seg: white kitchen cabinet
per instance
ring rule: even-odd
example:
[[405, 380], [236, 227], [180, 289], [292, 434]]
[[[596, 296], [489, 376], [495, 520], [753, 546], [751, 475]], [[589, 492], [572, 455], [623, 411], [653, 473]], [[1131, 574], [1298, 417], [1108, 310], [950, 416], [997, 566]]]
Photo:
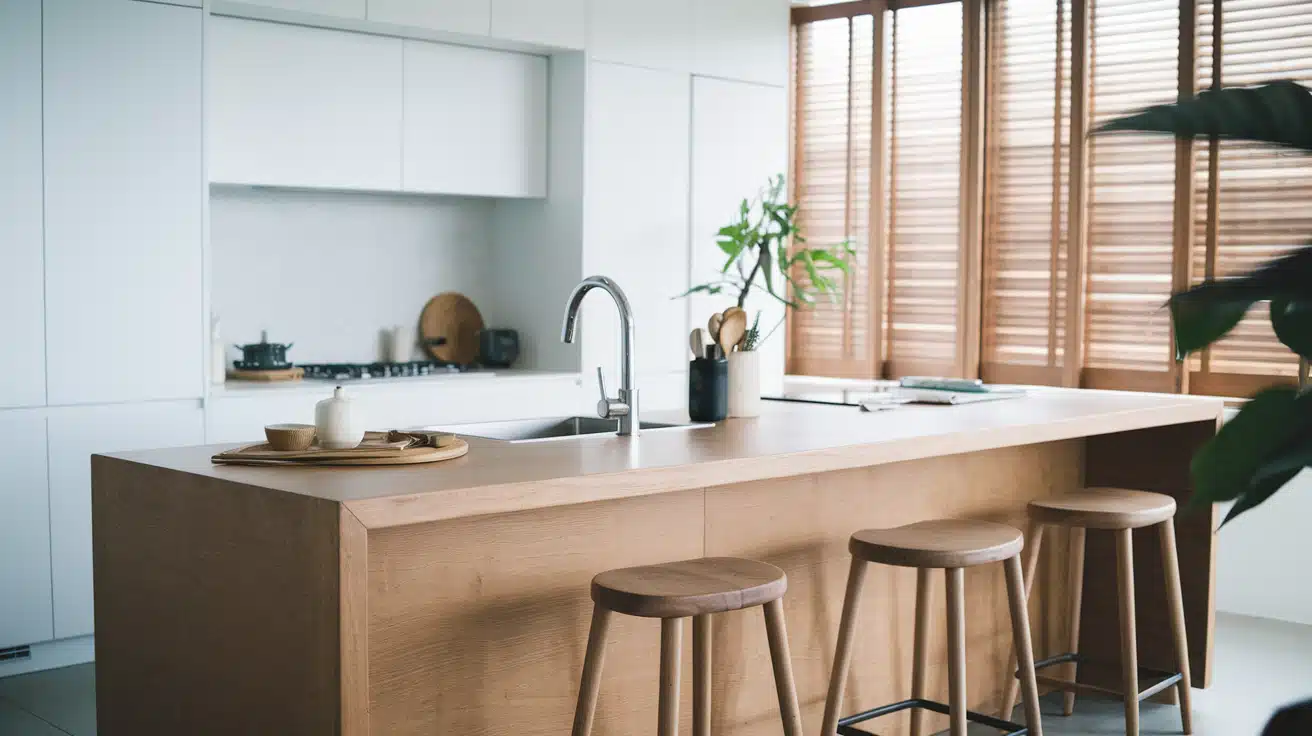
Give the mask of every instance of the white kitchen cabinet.
[[401, 185], [402, 39], [215, 16], [209, 24], [211, 74], [209, 174], [212, 182], [347, 189], [397, 190]]
[[0, 101], [0, 182], [0, 315], [0, 344], [5, 345], [5, 378], [0, 383], [0, 407], [39, 406], [45, 403], [45, 379], [42, 188], [41, 5], [33, 0], [0, 0]]
[[492, 0], [491, 11], [491, 36], [498, 38], [570, 49], [582, 49], [586, 44], [587, 14], [587, 0]]
[[45, 416], [38, 410], [0, 410], [0, 517], [5, 529], [0, 535], [0, 618], [0, 648], [45, 641], [52, 638], [51, 576]]
[[203, 375], [202, 252], [202, 12], [198, 9], [122, 0], [45, 0], [43, 7], [44, 185], [46, 328], [48, 402], [53, 405], [201, 396]]
[[[754, 198], [773, 176], [787, 173], [788, 132], [786, 88], [694, 76], [692, 101], [691, 242], [691, 271], [693, 285], [716, 279], [725, 258], [714, 242], [718, 230], [734, 218], [742, 200]], [[762, 333], [775, 332], [760, 346], [762, 369], [762, 391], [767, 394], [781, 392], [784, 369], [784, 329], [774, 329], [785, 316], [782, 304], [761, 293], [752, 294], [745, 305], [752, 319], [760, 311]], [[729, 306], [737, 295], [697, 296], [691, 298], [688, 328], [703, 326], [710, 314]]]
[[153, 402], [149, 403], [57, 408], [48, 412], [50, 512], [50, 548], [52, 560], [54, 615], [54, 636], [60, 639], [94, 633], [90, 458], [91, 454], [204, 444], [204, 416], [198, 402]]
[[590, 0], [588, 27], [588, 53], [593, 59], [675, 71], [690, 71], [692, 67], [692, 20], [694, 0]]
[[407, 191], [506, 197], [543, 197], [546, 191], [547, 65], [546, 57], [406, 40], [404, 58], [404, 143], [403, 186]]
[[703, 75], [783, 86], [788, 84], [790, 0], [697, 0], [693, 6], [693, 73]]
[[238, 0], [244, 4], [330, 16], [365, 20], [368, 0]]
[[372, 21], [418, 27], [434, 30], [476, 35], [487, 35], [489, 31], [491, 10], [491, 0], [368, 0], [368, 18]]
[[[645, 376], [686, 371], [688, 357], [685, 301], [677, 298], [688, 286], [689, 110], [691, 81], [688, 74], [593, 62], [590, 67], [585, 175], [584, 273], [610, 275], [624, 289], [630, 301], [637, 326], [636, 369], [640, 390]], [[598, 364], [605, 370], [612, 393], [618, 385], [619, 333], [616, 305], [604, 294], [596, 291], [583, 302], [583, 371], [589, 379]], [[650, 402], [643, 403], [646, 408], [658, 408]]]

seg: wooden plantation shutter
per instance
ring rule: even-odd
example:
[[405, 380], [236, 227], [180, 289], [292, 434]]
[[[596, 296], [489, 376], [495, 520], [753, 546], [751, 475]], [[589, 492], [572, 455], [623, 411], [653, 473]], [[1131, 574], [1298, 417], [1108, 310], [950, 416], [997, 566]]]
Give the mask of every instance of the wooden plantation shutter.
[[1064, 356], [1070, 115], [1071, 55], [1071, 0], [1003, 0], [994, 4], [989, 19], [988, 151], [986, 161], [986, 206], [981, 377], [990, 382], [1061, 385]]
[[[1243, 272], [1312, 238], [1312, 215], [1307, 206], [1312, 199], [1312, 158], [1244, 142], [1222, 141], [1196, 144], [1193, 281]], [[1198, 87], [1247, 86], [1277, 79], [1292, 79], [1305, 85], [1312, 84], [1312, 2], [1301, 0], [1215, 0], [1199, 2], [1198, 46]], [[1296, 380], [1298, 361], [1275, 337], [1269, 324], [1267, 303], [1255, 307], [1231, 334], [1194, 359], [1191, 392], [1246, 396], [1271, 383]]]
[[[870, 377], [875, 371], [870, 298], [879, 292], [871, 288], [870, 183], [874, 88], [875, 19], [869, 14], [870, 3], [859, 3], [866, 13], [824, 18], [794, 25], [794, 128], [793, 201], [799, 205], [798, 225], [810, 242], [819, 245], [849, 240], [857, 254], [839, 302], [820, 299], [814, 307], [790, 314], [787, 367], [790, 373], [850, 377]], [[851, 7], [832, 6], [832, 11], [851, 11]], [[819, 7], [814, 10], [829, 12], [831, 8]]]

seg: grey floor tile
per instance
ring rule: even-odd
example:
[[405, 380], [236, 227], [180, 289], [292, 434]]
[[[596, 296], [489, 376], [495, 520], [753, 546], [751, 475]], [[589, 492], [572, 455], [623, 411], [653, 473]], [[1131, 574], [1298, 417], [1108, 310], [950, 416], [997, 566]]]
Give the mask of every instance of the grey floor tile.
[[95, 676], [93, 663], [32, 673], [0, 679], [0, 697], [17, 706], [75, 736], [96, 736], [95, 705]]
[[12, 704], [0, 698], [0, 734], [7, 736], [67, 736], [67, 734]]

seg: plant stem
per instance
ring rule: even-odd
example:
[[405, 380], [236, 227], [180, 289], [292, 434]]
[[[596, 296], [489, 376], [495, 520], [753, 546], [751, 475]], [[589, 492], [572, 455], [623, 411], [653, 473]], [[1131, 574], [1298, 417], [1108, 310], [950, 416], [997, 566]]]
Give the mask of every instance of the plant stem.
[[768, 252], [766, 246], [758, 246], [758, 258], [751, 271], [748, 275], [737, 302], [739, 308], [743, 307], [755, 277], [762, 267]]

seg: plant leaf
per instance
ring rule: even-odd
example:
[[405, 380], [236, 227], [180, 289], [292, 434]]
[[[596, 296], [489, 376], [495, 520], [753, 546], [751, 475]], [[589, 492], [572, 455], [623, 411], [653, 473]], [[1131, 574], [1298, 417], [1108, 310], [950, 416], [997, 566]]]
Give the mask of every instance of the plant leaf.
[[1242, 514], [1256, 507], [1270, 498], [1277, 491], [1284, 486], [1300, 472], [1301, 468], [1286, 471], [1278, 475], [1268, 476], [1260, 482], [1256, 482], [1254, 487], [1240, 495], [1229, 511], [1218, 529], [1223, 527]]
[[1285, 298], [1274, 298], [1270, 305], [1270, 321], [1277, 336], [1281, 342], [1302, 357], [1312, 357], [1312, 301], [1295, 301]]
[[1181, 137], [1213, 136], [1262, 142], [1312, 152], [1312, 91], [1292, 81], [1281, 80], [1254, 87], [1235, 87], [1204, 91], [1192, 99], [1176, 103], [1156, 105], [1136, 113], [1109, 121], [1095, 129], [1095, 134], [1122, 131], [1169, 133]]
[[1256, 300], [1239, 295], [1217, 282], [1208, 282], [1172, 296], [1168, 303], [1174, 328], [1176, 347], [1176, 359], [1181, 362], [1189, 353], [1204, 348], [1222, 337], [1237, 325]]
[[723, 292], [724, 282], [712, 284], [703, 284], [695, 286], [675, 297], [675, 299], [689, 296], [693, 294], [701, 293], [711, 295], [717, 295]]
[[1300, 398], [1294, 387], [1278, 386], [1263, 390], [1245, 405], [1234, 418], [1224, 424], [1216, 435], [1195, 454], [1191, 467], [1195, 490], [1194, 503], [1214, 503], [1237, 498], [1250, 489], [1259, 469], [1273, 457], [1295, 437], [1305, 434], [1307, 426], [1312, 423], [1312, 395]]

